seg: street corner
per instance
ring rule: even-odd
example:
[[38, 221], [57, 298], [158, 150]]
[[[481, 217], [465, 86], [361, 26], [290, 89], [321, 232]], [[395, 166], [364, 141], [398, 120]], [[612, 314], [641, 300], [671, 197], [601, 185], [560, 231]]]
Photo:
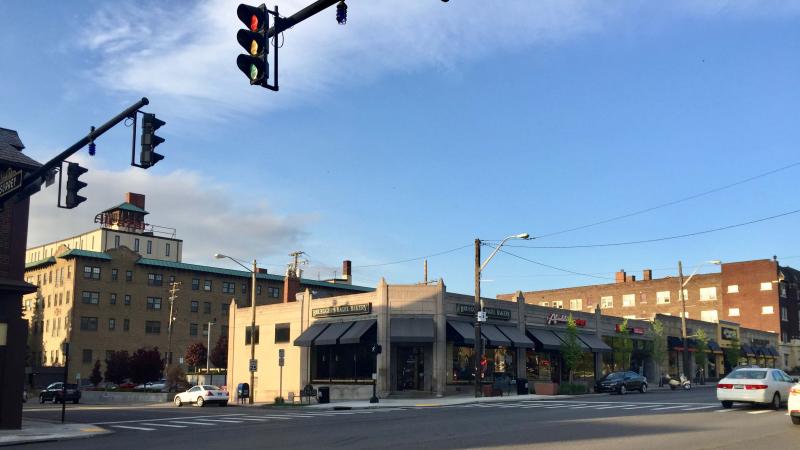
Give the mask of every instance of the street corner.
[[98, 426], [90, 424], [56, 424], [47, 422], [31, 421], [25, 421], [21, 429], [17, 430], [4, 430], [0, 431], [0, 446], [20, 445], [39, 442], [47, 442], [87, 438], [114, 433], [111, 430]]

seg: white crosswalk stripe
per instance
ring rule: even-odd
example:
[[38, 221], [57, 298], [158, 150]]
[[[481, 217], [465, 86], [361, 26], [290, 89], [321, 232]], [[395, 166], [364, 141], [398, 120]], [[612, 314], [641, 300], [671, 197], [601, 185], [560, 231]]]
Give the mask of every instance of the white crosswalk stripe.
[[178, 428], [185, 428], [188, 426], [184, 425], [179, 425], [160, 423], [146, 423], [142, 422], [144, 423], [140, 423], [140, 425], [149, 426], [163, 427]]
[[115, 425], [111, 427], [117, 428], [128, 429], [144, 431], [153, 431], [156, 429], [154, 428], [138, 427], [134, 426], [116, 425]]
[[210, 423], [194, 422], [182, 421], [173, 420], [169, 422], [172, 423], [182, 424], [191, 425], [210, 426], [214, 426], [214, 423]]

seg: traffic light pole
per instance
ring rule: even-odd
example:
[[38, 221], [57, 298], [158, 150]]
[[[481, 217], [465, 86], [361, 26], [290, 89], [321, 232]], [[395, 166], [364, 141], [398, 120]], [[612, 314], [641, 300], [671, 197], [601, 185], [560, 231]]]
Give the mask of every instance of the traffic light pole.
[[339, 2], [341, 0], [318, 0], [289, 17], [285, 18], [275, 17], [275, 25], [268, 30], [266, 36], [268, 38], [273, 37], [282, 32], [311, 17], [333, 5]]

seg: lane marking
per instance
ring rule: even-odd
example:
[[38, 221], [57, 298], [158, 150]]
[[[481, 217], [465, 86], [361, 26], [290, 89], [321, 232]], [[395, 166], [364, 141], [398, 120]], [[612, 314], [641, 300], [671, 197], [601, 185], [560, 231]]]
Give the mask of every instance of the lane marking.
[[724, 413], [734, 411], [733, 409], [723, 409], [721, 410], [717, 410], [714, 412], [719, 413]]
[[193, 425], [209, 426], [213, 426], [215, 425], [211, 423], [195, 422], [177, 421], [173, 421], [170, 423], [176, 423], [190, 425], [195, 426]]
[[595, 409], [599, 410], [602, 410], [616, 408], [630, 407], [635, 405], [627, 404], [622, 404], [618, 405], [614, 405], [599, 407]]
[[238, 420], [238, 417], [237, 420], [225, 419], [197, 419], [198, 421], [207, 422], [212, 422], [231, 423], [241, 423], [241, 420]]
[[696, 407], [681, 409], [684, 411], [692, 411], [704, 409], [712, 408], [715, 406], [698, 406], [700, 407]]
[[[650, 408], [654, 406], [661, 406], [660, 404], [658, 405], [651, 405], [637, 406], [627, 407], [622, 409], [629, 410], [642, 409], [646, 408]], [[710, 405], [709, 407], [711, 407]]]
[[272, 419], [285, 420], [289, 420], [292, 418], [290, 417], [281, 416], [273, 415], [264, 415], [266, 416], [261, 416], [263, 417]]
[[143, 431], [153, 431], [156, 429], [152, 428], [138, 427], [133, 426], [115, 425], [111, 427], [118, 428], [127, 429]]
[[269, 421], [269, 419], [265, 418], [250, 418], [240, 417], [236, 419], [238, 420], [253, 421], [262, 422]]
[[184, 425], [178, 425], [164, 424], [150, 423], [146, 423], [142, 422], [141, 425], [148, 426], [164, 427], [181, 428], [186, 428], [186, 426]]
[[676, 406], [671, 406], [656, 408], [653, 409], [653, 411], [666, 410], [680, 408], [687, 406], [685, 405], [678, 405]]
[[768, 410], [759, 410], [757, 411], [749, 411], [748, 414], [761, 414], [773, 412], [774, 411]]

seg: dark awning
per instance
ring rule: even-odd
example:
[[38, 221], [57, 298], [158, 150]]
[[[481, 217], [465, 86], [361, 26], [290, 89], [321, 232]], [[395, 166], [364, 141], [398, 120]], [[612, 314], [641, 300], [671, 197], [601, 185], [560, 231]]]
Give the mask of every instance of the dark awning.
[[523, 348], [534, 348], [535, 346], [534, 342], [529, 339], [524, 333], [517, 328], [512, 326], [508, 326], [496, 325], [496, 326], [504, 335], [510, 339], [514, 347]]
[[338, 322], [336, 323], [331, 323], [314, 341], [314, 345], [335, 345], [338, 343], [338, 339], [349, 329], [354, 322]]
[[536, 343], [537, 342], [542, 350], [560, 350], [562, 342], [555, 334], [548, 330], [534, 328], [528, 327], [526, 330]]
[[754, 347], [754, 350], [756, 354], [756, 356], [760, 356], [761, 357], [766, 356], [766, 354], [765, 350], [761, 347]]
[[[683, 339], [679, 337], [669, 336], [667, 337], [668, 349], [682, 351], [684, 350]], [[688, 339], [689, 343], [689, 351], [693, 352], [697, 351], [696, 342], [692, 339]]]
[[376, 319], [356, 321], [351, 328], [344, 333], [339, 339], [339, 344], [357, 344], [361, 343], [361, 339], [364, 334], [377, 323]]
[[295, 346], [310, 347], [312, 346], [314, 341], [323, 331], [328, 325], [327, 323], [314, 323], [305, 330], [299, 337], [295, 339], [294, 344]]
[[[552, 332], [559, 337], [562, 341], [566, 343], [568, 338], [567, 335], [566, 331], [560, 330], [553, 330]], [[590, 350], [589, 346], [588, 346], [580, 339], [576, 339], [577, 342], [580, 347], [584, 350]]]
[[484, 323], [481, 326], [481, 333], [487, 341], [487, 345], [492, 346], [497, 346], [510, 347], [512, 343], [496, 326]]
[[776, 357], [776, 358], [780, 356], [780, 354], [774, 347], [770, 346], [765, 348], [767, 349], [767, 350], [771, 356]]
[[434, 323], [432, 318], [392, 318], [390, 327], [391, 333], [391, 341], [394, 343], [428, 343], [434, 341]]
[[722, 354], [723, 352], [719, 344], [714, 340], [709, 340], [708, 343], [708, 347], [711, 352], [714, 353]]
[[578, 338], [582, 341], [594, 352], [608, 352], [612, 350], [601, 338], [595, 335], [591, 334], [582, 334], [578, 333]]
[[741, 346], [742, 353], [747, 356], [753, 357], [756, 356], [756, 355], [753, 349], [750, 345], [746, 343], [742, 343]]
[[470, 345], [474, 345], [475, 339], [474, 340], [475, 332], [474, 327], [471, 323], [467, 322], [459, 321], [452, 321], [448, 320], [447, 324], [460, 338], [464, 343]]

